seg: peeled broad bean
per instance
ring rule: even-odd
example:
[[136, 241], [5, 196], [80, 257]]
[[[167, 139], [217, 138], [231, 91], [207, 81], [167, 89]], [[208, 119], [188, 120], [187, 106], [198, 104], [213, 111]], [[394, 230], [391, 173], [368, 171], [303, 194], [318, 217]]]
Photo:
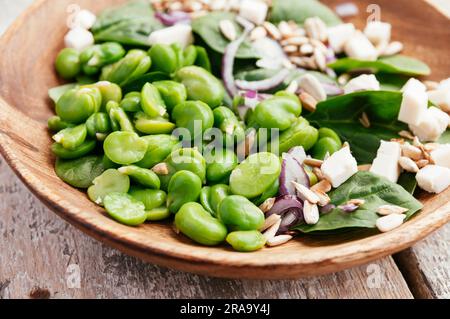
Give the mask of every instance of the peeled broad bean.
[[201, 135], [208, 129], [212, 128], [214, 123], [214, 116], [212, 111], [210, 107], [206, 104], [200, 101], [188, 101], [177, 105], [173, 110], [172, 114], [172, 118], [175, 122], [177, 127], [186, 128], [189, 132], [192, 140]]
[[187, 92], [185, 86], [182, 84], [174, 81], [170, 81], [166, 80], [167, 81], [158, 81], [152, 83], [158, 90], [168, 110], [172, 111], [175, 106], [179, 104], [184, 103], [187, 99]]
[[75, 124], [79, 124], [84, 122], [94, 113], [100, 110], [102, 98], [99, 88], [74, 88], [64, 93], [58, 100], [56, 104], [56, 113], [63, 121]]
[[111, 132], [111, 122], [108, 114], [101, 112], [100, 112], [92, 114], [87, 120], [86, 123], [87, 132], [90, 137], [96, 138], [98, 133], [103, 134], [107, 134]]
[[224, 135], [224, 139], [225, 146], [233, 146], [237, 143], [241, 142], [245, 137], [245, 131], [243, 126], [230, 108], [223, 106], [218, 107], [213, 110], [214, 118], [214, 126], [220, 129]]
[[334, 153], [340, 149], [342, 145], [337, 143], [336, 140], [330, 137], [323, 137], [325, 138], [320, 138], [316, 143], [311, 150], [312, 157], [318, 159], [323, 160], [326, 154], [332, 155]]
[[106, 65], [111, 64], [118, 61], [124, 56], [126, 52], [120, 43], [112, 42], [107, 42], [102, 44], [92, 46], [87, 48], [80, 53], [80, 62], [83, 72], [88, 75], [94, 75], [100, 72], [101, 68]]
[[134, 127], [131, 121], [125, 111], [121, 108], [120, 108], [118, 103], [113, 101], [111, 101], [106, 105], [106, 109], [109, 114], [109, 117], [111, 121], [112, 129], [116, 131], [117, 130], [125, 131], [134, 133], [135, 131]]
[[181, 206], [189, 202], [194, 202], [198, 200], [202, 187], [202, 182], [200, 178], [195, 174], [189, 171], [182, 170], [174, 174], [170, 180], [168, 187], [167, 205], [171, 213], [177, 213]]
[[135, 164], [136, 165], [145, 168], [151, 168], [157, 164], [163, 162], [173, 150], [179, 146], [179, 142], [177, 138], [171, 135], [159, 134], [161, 135], [152, 135], [140, 137], [147, 141], [148, 147], [143, 159]]
[[[318, 137], [318, 133], [317, 129], [309, 125], [309, 123], [305, 118], [299, 117], [295, 123], [293, 123], [291, 127], [281, 133], [277, 141], [279, 149], [278, 152], [280, 153], [287, 152], [291, 149], [296, 146], [302, 146], [306, 150], [310, 150], [317, 141]], [[270, 148], [273, 153], [275, 150], [272, 144]]]
[[52, 116], [47, 122], [49, 130], [53, 132], [58, 132], [64, 129], [75, 126], [72, 124], [64, 121], [58, 116]]
[[145, 187], [153, 189], [160, 189], [160, 181], [158, 176], [154, 172], [149, 169], [142, 168], [137, 166], [132, 165], [130, 166], [125, 166], [118, 169], [120, 173], [127, 175], [131, 178], [131, 180]]
[[102, 74], [100, 79], [118, 84], [122, 87], [123, 86], [133, 79], [146, 73], [150, 69], [152, 62], [150, 58], [144, 50], [134, 49], [129, 51], [122, 59], [115, 63], [107, 66], [103, 67]]
[[148, 145], [146, 140], [140, 137], [136, 133], [128, 132], [113, 132], [105, 139], [103, 147], [106, 155], [111, 160], [115, 163], [123, 165], [128, 165], [136, 163], [142, 160], [146, 154]]
[[255, 205], [246, 198], [238, 195], [232, 195], [223, 199], [219, 206], [218, 218], [231, 230], [259, 230], [264, 223], [265, 219], [264, 213]]
[[142, 88], [141, 97], [141, 106], [144, 113], [151, 117], [163, 116], [167, 113], [166, 106], [158, 90], [154, 85], [148, 83]]
[[59, 53], [56, 59], [55, 66], [58, 73], [62, 78], [66, 79], [70, 79], [75, 78], [79, 74], [81, 69], [80, 60], [80, 55], [78, 51], [74, 49], [70, 48], [65, 48]]
[[106, 105], [111, 101], [118, 103], [120, 103], [122, 99], [122, 92], [121, 88], [117, 84], [109, 82], [110, 81], [102, 81], [91, 84], [90, 84], [82, 86], [81, 88], [96, 88], [100, 91], [102, 99], [101, 109], [103, 112], [106, 108]]
[[121, 173], [115, 169], [108, 169], [99, 176], [94, 179], [91, 186], [88, 189], [88, 195], [91, 200], [92, 201], [99, 205], [103, 205], [103, 201], [105, 197], [109, 194], [114, 193], [127, 193], [130, 187], [130, 180], [128, 176]]
[[141, 93], [139, 92], [128, 92], [130, 93], [126, 94], [122, 101], [120, 102], [120, 106], [124, 111], [129, 112], [136, 112], [141, 111]]
[[167, 195], [164, 191], [152, 189], [144, 189], [133, 187], [129, 192], [130, 195], [144, 204], [147, 211], [164, 206], [166, 203]]
[[251, 230], [247, 231], [238, 231], [232, 232], [227, 236], [226, 240], [236, 251], [245, 252], [250, 252], [258, 250], [264, 247], [266, 242], [266, 238], [259, 231], [255, 230]]
[[58, 143], [62, 145], [65, 149], [70, 150], [74, 150], [78, 147], [82, 145], [86, 139], [87, 133], [86, 125], [82, 124], [74, 127], [70, 127], [62, 130], [53, 136], [53, 139]]
[[106, 210], [110, 216], [119, 222], [126, 225], [131, 226], [137, 226], [142, 224], [146, 221], [147, 215], [146, 211], [143, 203], [137, 200], [131, 196], [125, 193], [118, 192], [116, 193], [111, 193], [105, 196], [104, 201], [104, 205]]
[[321, 139], [326, 137], [334, 139], [337, 144], [342, 145], [342, 142], [338, 134], [333, 130], [332, 129], [323, 127], [324, 128], [319, 128], [318, 133], [318, 138]]
[[224, 199], [230, 195], [231, 195], [230, 187], [228, 185], [222, 184], [218, 184], [213, 186], [212, 186], [210, 191], [209, 198], [210, 207], [211, 207], [213, 211], [213, 216], [218, 216], [219, 206], [223, 200]]
[[86, 140], [85, 142], [73, 149], [69, 150], [58, 143], [54, 143], [51, 148], [52, 152], [59, 158], [66, 159], [76, 159], [84, 156], [90, 153], [95, 149], [96, 145], [96, 141], [94, 140]]
[[300, 101], [297, 96], [285, 94], [272, 97], [260, 102], [256, 107], [254, 111], [254, 119], [259, 126], [265, 128], [275, 128], [283, 131], [289, 128], [297, 119], [300, 115], [302, 110]]
[[204, 186], [201, 191], [199, 197], [199, 201], [205, 210], [209, 212], [210, 214], [214, 216], [215, 214], [215, 213], [210, 204], [209, 199], [210, 201], [211, 187], [209, 186]]
[[150, 50], [149, 49], [149, 54], [152, 60], [153, 64], [153, 71], [160, 71], [168, 74], [172, 74], [177, 70], [178, 66], [178, 58], [176, 53], [173, 48], [169, 45], [163, 44], [154, 44]]
[[218, 182], [228, 178], [233, 170], [238, 164], [238, 159], [236, 155], [233, 150], [225, 149], [220, 150], [215, 150], [211, 155], [206, 158], [207, 159], [206, 176], [208, 181], [213, 182]]
[[142, 112], [137, 112], [134, 117], [134, 121], [135, 127], [139, 132], [146, 134], [170, 134], [176, 127], [176, 125], [168, 120], [166, 117], [156, 116], [158, 117], [151, 117], [146, 114]]

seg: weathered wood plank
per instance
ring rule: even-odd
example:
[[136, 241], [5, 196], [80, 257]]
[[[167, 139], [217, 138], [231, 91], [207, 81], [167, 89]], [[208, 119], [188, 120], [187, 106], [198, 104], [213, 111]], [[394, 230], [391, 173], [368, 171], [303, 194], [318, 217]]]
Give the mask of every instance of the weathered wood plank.
[[[135, 258], [127, 256], [96, 241], [83, 234], [59, 218], [40, 203], [22, 184], [6, 165], [4, 159], [0, 159], [0, 291], [0, 298], [50, 297], [55, 298], [204, 298], [208, 297], [221, 298], [408, 298], [412, 297], [404, 280], [391, 258], [386, 258], [372, 264], [330, 275], [307, 279], [287, 281], [242, 281], [211, 278], [174, 271], [143, 263]], [[78, 270], [80, 277], [80, 288], [70, 288], [76, 286]]]

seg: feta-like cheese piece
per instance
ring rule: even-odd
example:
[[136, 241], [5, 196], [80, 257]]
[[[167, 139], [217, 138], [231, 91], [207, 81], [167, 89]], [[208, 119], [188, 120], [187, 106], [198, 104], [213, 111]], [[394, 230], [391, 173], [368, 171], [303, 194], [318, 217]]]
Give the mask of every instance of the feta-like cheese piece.
[[97, 18], [95, 14], [88, 10], [80, 10], [79, 12], [75, 14], [71, 28], [80, 28], [88, 30], [89, 29], [93, 27], [95, 23]]
[[369, 171], [377, 175], [382, 176], [386, 178], [390, 181], [396, 183], [400, 175], [401, 169], [398, 163], [399, 158], [392, 156], [383, 154], [376, 157], [373, 162]]
[[393, 157], [398, 159], [400, 158], [402, 153], [401, 146], [398, 142], [395, 142], [381, 141], [380, 145], [377, 151], [377, 156], [384, 155], [392, 156]]
[[192, 31], [192, 27], [189, 25], [182, 24], [178, 24], [173, 26], [152, 32], [149, 37], [149, 45], [160, 44], [164, 44], [168, 45], [172, 44], [177, 43], [183, 48], [184, 48], [193, 43], [194, 40]]
[[426, 86], [420, 81], [414, 78], [410, 78], [405, 84], [402, 88], [401, 91], [404, 92], [411, 90], [412, 91], [418, 91], [422, 92], [426, 91]]
[[380, 90], [380, 84], [376, 78], [375, 75], [371, 74], [370, 75], [366, 74], [363, 74], [357, 77], [356, 77], [351, 80], [344, 86], [344, 90], [345, 94], [347, 94], [359, 91], [376, 91]]
[[331, 183], [334, 188], [336, 188], [340, 186], [358, 171], [356, 159], [352, 155], [349, 147], [345, 147], [340, 150], [332, 154], [329, 158], [325, 160], [321, 167], [321, 169], [324, 175]]
[[428, 91], [428, 97], [431, 102], [436, 105], [440, 107], [443, 111], [450, 112], [450, 87], [447, 89], [442, 89], [440, 88], [436, 90]]
[[268, 6], [265, 2], [257, 0], [243, 0], [240, 5], [239, 11], [239, 15], [244, 18], [256, 24], [257, 25], [261, 25], [266, 19], [268, 11]]
[[355, 26], [351, 23], [345, 23], [347, 24], [342, 24], [332, 27], [328, 28], [328, 41], [330, 46], [335, 53], [342, 53], [345, 45], [347, 41], [351, 38], [355, 31]]
[[428, 103], [428, 97], [425, 91], [420, 91], [406, 90], [403, 94], [398, 120], [405, 123], [413, 125], [418, 125], [421, 121], [427, 109]]
[[436, 165], [444, 167], [450, 168], [450, 144], [444, 144], [431, 152], [430, 154], [431, 158]]
[[438, 89], [443, 89], [450, 90], [450, 78], [449, 78], [442, 80], [439, 84]]
[[416, 180], [420, 188], [428, 192], [433, 193], [440, 193], [446, 189], [450, 184], [450, 168], [434, 165], [427, 165], [419, 171], [416, 175]]
[[421, 118], [421, 121], [416, 125], [410, 124], [409, 127], [413, 134], [417, 136], [421, 141], [428, 141], [432, 142], [438, 140], [441, 135], [445, 132], [448, 126], [449, 122], [449, 117], [446, 113], [435, 107], [429, 107], [426, 111]]
[[88, 47], [92, 46], [94, 43], [94, 38], [93, 34], [89, 31], [85, 29], [79, 28], [74, 28], [76, 29], [71, 29], [66, 35], [64, 39], [66, 47], [71, 48], [73, 48], [80, 51], [83, 50]]
[[362, 32], [356, 31], [345, 44], [344, 49], [345, 52], [349, 57], [361, 60], [370, 61], [375, 61], [378, 57], [378, 53], [376, 49], [373, 45]]
[[391, 24], [379, 21], [370, 21], [366, 26], [364, 33], [370, 41], [370, 42], [376, 46], [381, 45], [379, 44], [389, 43], [391, 38]]

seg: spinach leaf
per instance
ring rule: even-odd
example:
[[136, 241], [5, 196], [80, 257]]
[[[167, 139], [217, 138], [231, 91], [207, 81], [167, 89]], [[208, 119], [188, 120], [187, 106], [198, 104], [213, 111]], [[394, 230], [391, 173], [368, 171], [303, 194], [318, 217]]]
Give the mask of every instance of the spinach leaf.
[[417, 182], [415, 176], [415, 174], [405, 172], [401, 174], [397, 182], [397, 184], [398, 184], [411, 194], [414, 194], [415, 190], [417, 186]]
[[151, 72], [135, 78], [130, 81], [123, 86], [122, 89], [125, 94], [134, 91], [141, 91], [143, 86], [147, 83], [151, 83], [156, 81], [169, 80], [170, 80], [170, 76], [167, 74], [162, 72], [156, 71], [155, 72]]
[[71, 83], [69, 84], [65, 84], [60, 86], [54, 87], [48, 90], [48, 94], [50, 98], [51, 99], [56, 103], [63, 94], [71, 89], [76, 87], [78, 85], [75, 83]]
[[[237, 31], [238, 36], [242, 34], [242, 29], [235, 21], [235, 14], [227, 12], [213, 12], [192, 21], [192, 25], [193, 31], [213, 50], [219, 53], [223, 54], [227, 45], [231, 42], [222, 35], [219, 27], [220, 21], [227, 19], [233, 22]], [[236, 56], [237, 58], [246, 59], [259, 58], [259, 56], [252, 46], [250, 42], [246, 40], [242, 44], [239, 49]]]
[[422, 61], [409, 57], [401, 55], [394, 55], [396, 56], [385, 57], [375, 61], [364, 61], [351, 58], [341, 58], [330, 64], [328, 66], [339, 73], [343, 73], [360, 69], [369, 69], [374, 73], [378, 73], [401, 74], [413, 76], [429, 75], [431, 72], [429, 67]]
[[438, 141], [438, 143], [445, 144], [450, 144], [450, 130], [446, 130], [441, 136]]
[[424, 206], [402, 187], [384, 178], [369, 172], [358, 172], [338, 188], [333, 190], [329, 193], [332, 203], [338, 206], [343, 204], [352, 199], [364, 199], [365, 203], [356, 211], [352, 213], [347, 213], [337, 208], [333, 210], [328, 214], [322, 215], [318, 223], [314, 225], [299, 225], [293, 228], [305, 233], [327, 231], [349, 228], [375, 228], [376, 220], [380, 217], [376, 211], [382, 205], [390, 204], [400, 206], [409, 209], [406, 215], [409, 218]]
[[386, 91], [400, 91], [402, 87], [406, 84], [410, 77], [404, 75], [396, 74], [380, 73], [376, 75], [377, 80], [380, 82], [380, 89]]
[[149, 46], [148, 37], [153, 31], [164, 27], [154, 16], [154, 13], [148, 1], [138, 0], [126, 4], [121, 6], [108, 9], [101, 13], [92, 29], [96, 41], [115, 41], [126, 45], [143, 46]]
[[336, 25], [342, 23], [339, 17], [330, 9], [316, 0], [274, 0], [272, 6], [270, 17], [270, 21], [275, 23], [292, 20], [302, 25], [307, 18], [316, 16], [322, 19], [328, 26]]
[[[398, 132], [407, 129], [407, 126], [397, 120], [402, 98], [401, 92], [379, 91], [363, 91], [331, 98], [318, 104], [315, 112], [307, 115], [306, 118], [313, 124], [320, 127], [327, 127], [336, 131], [342, 139], [349, 142], [353, 153], [359, 164], [370, 164], [375, 157], [381, 140], [389, 140], [392, 138], [398, 138]], [[360, 124], [359, 119], [364, 111], [368, 115], [371, 124], [370, 128], [365, 128]]]

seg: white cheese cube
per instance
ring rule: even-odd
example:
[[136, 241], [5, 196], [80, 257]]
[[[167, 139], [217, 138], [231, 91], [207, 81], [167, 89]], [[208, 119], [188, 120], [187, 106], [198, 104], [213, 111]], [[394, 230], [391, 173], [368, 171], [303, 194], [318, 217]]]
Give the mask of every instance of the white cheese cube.
[[397, 158], [397, 161], [401, 156], [402, 152], [401, 151], [401, 146], [398, 142], [393, 142], [381, 141], [380, 145], [377, 151], [377, 156], [384, 155], [393, 156], [391, 157]]
[[359, 91], [376, 91], [380, 90], [380, 84], [376, 78], [374, 74], [366, 75], [368, 74], [363, 74], [357, 77], [356, 77], [351, 80], [344, 86], [344, 90], [345, 94], [347, 94]]
[[193, 43], [194, 40], [191, 26], [183, 24], [178, 24], [173, 26], [152, 32], [149, 37], [149, 45], [160, 44], [164, 44], [168, 45], [172, 44], [177, 43], [183, 48], [184, 48]]
[[448, 112], [450, 112], [450, 87], [447, 89], [441, 89], [441, 88], [427, 92], [429, 100], [434, 104], [440, 107], [443, 111]]
[[80, 10], [75, 16], [73, 20], [73, 24], [70, 28], [80, 28], [88, 30], [88, 29], [92, 28], [96, 21], [96, 15], [91, 12], [92, 11], [86, 10]]
[[256, 24], [257, 25], [261, 25], [266, 19], [268, 11], [268, 6], [265, 2], [257, 0], [243, 0], [240, 5], [239, 11], [239, 15], [244, 18]]
[[448, 168], [435, 165], [427, 165], [419, 171], [416, 175], [416, 179], [418, 183], [419, 187], [428, 192], [433, 193], [440, 193], [446, 189], [450, 184], [450, 169]]
[[332, 154], [329, 158], [325, 160], [321, 167], [321, 169], [324, 175], [331, 183], [334, 188], [338, 187], [346, 181], [358, 171], [356, 159], [352, 155], [349, 147], [345, 147], [340, 150]]
[[432, 142], [438, 140], [440, 136], [444, 133], [448, 125], [449, 121], [449, 116], [444, 112], [434, 107], [429, 107], [426, 111], [421, 118], [421, 120], [418, 125], [414, 125], [410, 124], [409, 127], [413, 134], [417, 136], [421, 141], [427, 141]]
[[379, 21], [372, 21], [367, 24], [364, 33], [371, 42], [376, 46], [377, 46], [384, 43], [389, 43], [391, 38], [391, 24]]
[[347, 41], [348, 41], [355, 31], [355, 26], [351, 23], [345, 23], [347, 24], [342, 24], [332, 27], [328, 28], [328, 41], [330, 46], [335, 53], [342, 53], [345, 45]]
[[374, 160], [370, 169], [370, 173], [371, 172], [377, 175], [382, 176], [386, 178], [390, 181], [396, 183], [400, 175], [401, 169], [398, 163], [399, 158], [396, 156], [382, 154], [377, 156]]
[[412, 91], [426, 91], [426, 87], [423, 83], [418, 80], [414, 78], [410, 78], [402, 88], [401, 91], [404, 92], [411, 90]]
[[450, 168], [450, 144], [446, 144], [439, 147], [431, 152], [430, 155], [434, 163], [435, 164], [439, 166]]
[[94, 38], [93, 34], [89, 31], [81, 28], [77, 28], [70, 30], [66, 35], [64, 39], [66, 47], [71, 48], [73, 48], [80, 51], [83, 50], [88, 47], [92, 46], [94, 43]]
[[344, 48], [345, 52], [349, 57], [361, 60], [370, 61], [374, 61], [378, 58], [378, 53], [376, 49], [373, 45], [367, 38], [364, 34], [359, 31], [355, 31], [350, 38], [346, 43]]
[[450, 90], [450, 78], [446, 78], [448, 79], [442, 80], [439, 84], [438, 89], [443, 89]]
[[401, 104], [400, 111], [398, 116], [398, 120], [405, 123], [413, 125], [418, 125], [423, 118], [425, 112], [426, 112], [428, 104], [428, 97], [426, 92], [420, 91], [416, 91], [408, 90], [403, 92], [403, 96]]

